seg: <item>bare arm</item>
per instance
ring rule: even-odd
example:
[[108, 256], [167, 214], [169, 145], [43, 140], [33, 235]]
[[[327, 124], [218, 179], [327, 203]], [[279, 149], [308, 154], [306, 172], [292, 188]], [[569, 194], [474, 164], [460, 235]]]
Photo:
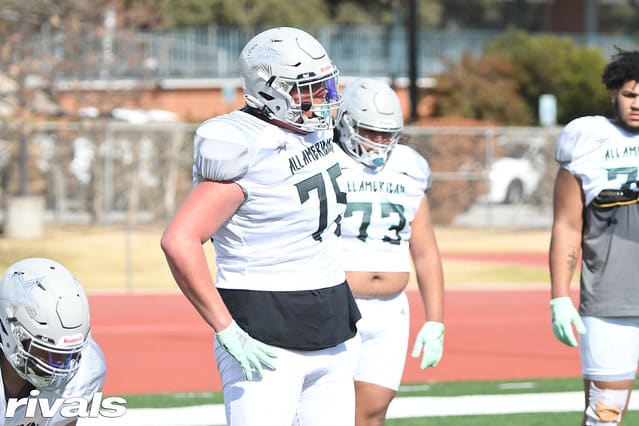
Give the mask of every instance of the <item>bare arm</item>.
[[213, 282], [204, 251], [203, 245], [236, 210], [244, 200], [244, 195], [240, 186], [235, 183], [204, 181], [196, 185], [166, 229], [161, 239], [161, 246], [173, 276], [181, 290], [207, 323], [218, 333], [230, 325], [232, 318]]
[[555, 178], [554, 197], [553, 221], [549, 254], [549, 262], [551, 282], [551, 298], [569, 296], [570, 283], [578, 264], [578, 260], [581, 253], [584, 202], [582, 190], [579, 180], [562, 167]]
[[424, 305], [427, 321], [443, 322], [444, 312], [444, 277], [440, 254], [431, 219], [428, 198], [424, 195], [421, 201], [415, 217], [411, 224], [411, 236], [409, 244], [411, 256], [415, 267], [418, 285]]

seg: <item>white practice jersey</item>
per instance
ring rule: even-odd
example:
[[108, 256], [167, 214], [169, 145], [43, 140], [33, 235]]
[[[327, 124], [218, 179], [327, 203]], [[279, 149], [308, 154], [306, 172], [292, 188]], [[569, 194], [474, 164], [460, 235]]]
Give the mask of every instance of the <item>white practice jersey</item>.
[[593, 199], [604, 189], [618, 189], [628, 182], [637, 181], [639, 166], [639, 135], [630, 133], [615, 125], [608, 119], [602, 116], [588, 116], [573, 120], [565, 127], [558, 140], [555, 149], [555, 157], [558, 163], [572, 174], [581, 180], [586, 205], [590, 204]]
[[580, 298], [579, 313], [585, 316], [608, 317], [639, 317], [639, 293], [636, 285], [639, 268], [635, 255], [639, 246], [639, 206], [637, 202], [636, 184], [639, 170], [639, 136], [613, 124], [609, 119], [601, 116], [589, 116], [574, 120], [567, 125], [558, 140], [556, 147], [556, 159], [563, 167], [580, 180], [585, 198], [585, 210], [583, 215], [582, 246], [582, 262], [580, 282]]
[[275, 291], [308, 290], [333, 286], [344, 283], [345, 277], [338, 251], [337, 225], [344, 211], [345, 195], [340, 192], [337, 181], [341, 173], [336, 152], [339, 148], [332, 143], [332, 131], [327, 131], [301, 135], [282, 129], [243, 111], [235, 111], [229, 114], [210, 119], [199, 126], [195, 135], [193, 176], [195, 184], [204, 179], [219, 181], [234, 181], [241, 186], [245, 194], [245, 201], [235, 213], [213, 236], [218, 268], [216, 283], [218, 288]]
[[3, 387], [0, 388], [0, 418], [4, 421], [1, 425], [8, 426], [60, 426], [68, 424], [74, 419], [62, 416], [67, 412], [74, 410], [69, 407], [79, 407], [77, 399], [80, 398], [87, 402], [86, 408], [90, 409], [93, 396], [96, 392], [101, 392], [104, 384], [106, 372], [106, 362], [102, 351], [93, 339], [89, 338], [87, 345], [83, 350], [79, 368], [76, 374], [65, 387], [56, 391], [41, 391], [37, 398], [47, 400], [50, 408], [54, 406], [54, 401], [62, 399], [72, 398], [76, 401], [68, 405], [61, 404], [56, 413], [45, 417], [40, 409], [36, 409], [34, 417], [26, 417], [28, 407], [22, 404], [11, 418], [7, 418], [7, 402]]
[[431, 185], [431, 172], [427, 161], [413, 149], [404, 145], [396, 145], [382, 170], [374, 170], [363, 165], [339, 148], [342, 171], [340, 186], [347, 194], [347, 208], [341, 225], [343, 262], [346, 271], [372, 271], [399, 272], [411, 270], [410, 257], [408, 244], [411, 234], [410, 224], [414, 218], [422, 198]]

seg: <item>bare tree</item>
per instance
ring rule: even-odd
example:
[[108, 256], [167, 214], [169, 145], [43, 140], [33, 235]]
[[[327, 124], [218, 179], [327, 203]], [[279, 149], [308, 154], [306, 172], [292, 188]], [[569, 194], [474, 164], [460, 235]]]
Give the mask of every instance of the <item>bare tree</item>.
[[[0, 195], [11, 193], [21, 196], [34, 192], [43, 186], [38, 180], [44, 179], [34, 172], [34, 152], [40, 148], [33, 141], [38, 122], [48, 118], [63, 121], [74, 121], [80, 118], [76, 113], [84, 107], [91, 107], [95, 113], [89, 132], [93, 151], [102, 155], [111, 155], [106, 127], [112, 110], [136, 99], [140, 90], [153, 84], [153, 75], [148, 74], [146, 40], [139, 36], [137, 22], [142, 16], [137, 8], [129, 8], [125, 1], [93, 0], [0, 0], [0, 71], [0, 141], [8, 141], [13, 161], [0, 162]], [[44, 178], [53, 188], [66, 188], [65, 179], [69, 179], [69, 173], [62, 173], [59, 167], [52, 167]], [[104, 189], [101, 175], [92, 178], [93, 191], [86, 191], [90, 196], [99, 198]], [[91, 202], [93, 219], [101, 220], [105, 202]], [[61, 151], [62, 147], [54, 143], [51, 160], [58, 159], [64, 163], [69, 154]], [[58, 212], [65, 200], [56, 198], [47, 202]], [[66, 196], [65, 191], [57, 191], [61, 198]], [[139, 25], [149, 24], [146, 17]]]

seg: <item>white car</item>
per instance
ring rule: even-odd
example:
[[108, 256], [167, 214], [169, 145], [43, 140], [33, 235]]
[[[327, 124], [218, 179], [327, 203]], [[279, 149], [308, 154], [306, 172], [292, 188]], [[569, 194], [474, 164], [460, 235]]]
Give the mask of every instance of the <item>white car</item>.
[[543, 166], [534, 162], [528, 157], [503, 157], [494, 161], [491, 166], [489, 173], [489, 189], [486, 198], [487, 201], [493, 203], [504, 203], [509, 204], [520, 203], [529, 199], [538, 186], [543, 175]]

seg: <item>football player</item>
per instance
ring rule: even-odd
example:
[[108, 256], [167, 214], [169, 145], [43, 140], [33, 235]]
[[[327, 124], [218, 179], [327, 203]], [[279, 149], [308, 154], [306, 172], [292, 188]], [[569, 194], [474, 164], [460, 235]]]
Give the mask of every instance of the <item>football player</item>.
[[[555, 335], [564, 344], [575, 347], [579, 345], [572, 327], [580, 334], [579, 344], [586, 403], [582, 423], [589, 426], [616, 426], [621, 424], [635, 380], [639, 355], [639, 288], [637, 282], [639, 267], [636, 256], [639, 251], [639, 194], [637, 187], [639, 164], [639, 51], [619, 51], [603, 70], [602, 81], [609, 91], [615, 114], [612, 118], [601, 116], [587, 116], [575, 119], [566, 125], [556, 142], [555, 157], [560, 166], [554, 185], [554, 215], [549, 253], [550, 259], [552, 328]], [[569, 294], [569, 287], [581, 256], [579, 309], [575, 309]]]
[[89, 304], [82, 286], [64, 266], [52, 260], [44, 258], [28, 258], [14, 263], [4, 273], [0, 287], [0, 342], [3, 349], [0, 353], [0, 374], [3, 386], [0, 390], [0, 417], [4, 426], [23, 425], [75, 425], [79, 416], [71, 416], [75, 408], [66, 406], [64, 400], [71, 398], [78, 403], [76, 413], [91, 406], [94, 394], [101, 391], [105, 381], [106, 367], [103, 353], [90, 334]]
[[335, 132], [335, 138], [342, 150], [340, 162], [342, 169], [341, 183], [347, 195], [347, 208], [341, 225], [343, 258], [348, 281], [363, 317], [358, 323], [358, 336], [348, 343], [355, 359], [356, 425], [383, 425], [388, 407], [395, 395], [403, 372], [409, 337], [409, 308], [405, 291], [413, 262], [427, 320], [419, 332], [412, 351], [414, 357], [421, 356], [421, 369], [436, 366], [442, 356], [444, 333], [443, 316], [444, 282], [440, 256], [430, 216], [427, 192], [431, 186], [431, 174], [428, 162], [412, 148], [398, 143], [403, 127], [403, 115], [399, 99], [391, 87], [381, 80], [359, 78], [347, 85], [343, 92], [343, 114]]
[[[215, 355], [222, 382], [228, 425], [278, 426], [298, 424], [306, 426], [347, 425], [354, 424], [354, 394], [352, 376], [344, 342], [355, 335], [359, 312], [345, 278], [339, 250], [338, 225], [345, 208], [345, 195], [336, 183], [341, 173], [332, 138], [342, 99], [338, 92], [338, 72], [322, 45], [309, 34], [296, 28], [282, 27], [267, 30], [250, 39], [241, 52], [239, 61], [246, 108], [204, 121], [194, 135], [193, 190], [164, 232], [161, 244], [177, 284], [215, 333]], [[202, 244], [211, 239], [215, 250], [217, 273], [213, 281]]]

